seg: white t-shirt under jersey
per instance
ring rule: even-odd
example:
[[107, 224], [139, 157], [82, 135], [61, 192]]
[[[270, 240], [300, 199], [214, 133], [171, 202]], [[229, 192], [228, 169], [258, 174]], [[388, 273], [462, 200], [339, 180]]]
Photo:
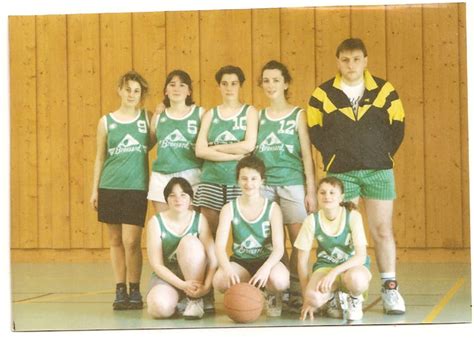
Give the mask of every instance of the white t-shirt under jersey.
[[341, 88], [342, 90], [350, 100], [355, 116], [357, 116], [358, 109], [359, 105], [359, 102], [363, 95], [365, 90], [365, 85], [364, 81], [361, 81], [360, 83], [353, 86], [347, 84], [343, 81], [341, 81]]

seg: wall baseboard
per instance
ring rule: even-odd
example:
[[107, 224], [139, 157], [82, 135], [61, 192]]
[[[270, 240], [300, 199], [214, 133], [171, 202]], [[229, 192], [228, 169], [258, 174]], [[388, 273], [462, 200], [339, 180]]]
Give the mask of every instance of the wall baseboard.
[[[12, 263], [43, 263], [86, 262], [91, 262], [108, 261], [110, 258], [108, 249], [10, 249], [10, 258]], [[413, 248], [397, 248], [397, 261], [402, 262], [428, 262], [432, 263], [441, 262], [448, 262], [471, 263], [471, 252], [469, 248], [463, 249], [429, 248], [425, 249]], [[374, 261], [375, 257], [373, 248], [369, 248], [368, 252]], [[143, 249], [143, 256], [145, 261], [147, 261], [147, 256], [146, 249]]]

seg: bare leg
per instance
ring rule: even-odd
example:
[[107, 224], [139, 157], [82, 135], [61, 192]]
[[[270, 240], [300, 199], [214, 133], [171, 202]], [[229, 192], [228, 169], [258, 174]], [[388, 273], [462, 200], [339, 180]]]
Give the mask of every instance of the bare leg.
[[292, 248], [292, 249], [289, 262], [289, 266], [290, 274], [297, 276], [298, 276], [297, 265], [297, 249], [293, 246], [298, 234], [301, 227], [301, 224], [297, 223], [293, 224], [289, 224], [288, 227], [288, 231]]
[[215, 237], [219, 220], [219, 212], [213, 209], [212, 209], [205, 207], [201, 207], [201, 214], [205, 216], [207, 220], [214, 238], [215, 240]]
[[125, 254], [127, 269], [127, 275], [129, 283], [139, 283], [141, 275], [142, 267], [141, 237], [143, 228], [135, 225], [123, 224], [122, 229], [123, 227], [123, 245], [125, 249]]
[[393, 205], [393, 200], [380, 200], [366, 199], [365, 202], [368, 224], [374, 243], [378, 268], [380, 272], [395, 272], [396, 268], [396, 248], [392, 225]]
[[174, 313], [179, 299], [178, 292], [171, 285], [165, 284], [158, 284], [153, 287], [150, 291], [147, 296], [147, 312], [154, 318], [166, 318], [171, 317]]
[[370, 271], [364, 266], [358, 266], [350, 269], [345, 272], [342, 277], [343, 282], [346, 287], [352, 296], [356, 297], [360, 295], [366, 291], [369, 287], [369, 283], [372, 277]]
[[107, 224], [109, 232], [110, 252], [112, 267], [116, 283], [126, 283], [126, 270], [125, 255], [125, 251], [122, 240], [122, 226], [119, 224]]
[[270, 292], [279, 293], [285, 291], [289, 286], [289, 280], [290, 274], [288, 270], [285, 265], [281, 261], [272, 268], [269, 277], [268, 281], [266, 286]]
[[205, 249], [201, 241], [196, 237], [188, 235], [182, 238], [179, 244], [177, 251], [177, 257], [178, 263], [183, 274], [185, 280], [193, 280], [204, 281], [206, 269], [207, 261]]
[[[219, 267], [214, 276], [213, 283], [213, 287], [219, 291], [220, 293], [224, 293], [228, 288], [228, 284], [229, 282], [225, 273], [225, 272], [220, 268]], [[247, 282], [249, 281], [251, 277], [248, 271], [244, 268], [238, 264], [234, 262], [230, 262], [234, 271], [238, 274], [241, 283], [243, 282]]]

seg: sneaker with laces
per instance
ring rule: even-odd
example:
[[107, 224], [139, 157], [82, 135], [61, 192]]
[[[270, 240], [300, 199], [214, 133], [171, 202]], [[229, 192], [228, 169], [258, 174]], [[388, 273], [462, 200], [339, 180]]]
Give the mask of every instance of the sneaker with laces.
[[186, 297], [181, 297], [176, 306], [176, 310], [180, 315], [184, 315], [183, 314], [187, 306], [188, 302], [188, 298]]
[[386, 280], [382, 287], [381, 296], [383, 304], [383, 308], [385, 313], [391, 315], [397, 315], [404, 314], [406, 309], [405, 308], [405, 303], [403, 298], [398, 290], [398, 285], [397, 281], [393, 280]]
[[332, 318], [339, 319], [343, 318], [343, 314], [341, 306], [339, 299], [339, 291], [336, 291], [333, 295], [333, 296], [325, 305], [324, 312], [326, 316]]
[[197, 299], [188, 299], [188, 302], [185, 309], [183, 313], [183, 317], [186, 319], [191, 320], [200, 319], [203, 317], [204, 313], [204, 307], [203, 300], [204, 299], [201, 298]]
[[211, 287], [211, 289], [208, 294], [207, 294], [203, 297], [204, 311], [206, 313], [215, 313], [215, 306], [214, 291]]
[[142, 309], [143, 307], [143, 303], [142, 296], [139, 290], [140, 289], [132, 289], [130, 290], [129, 301], [129, 309]]
[[280, 293], [271, 293], [267, 291], [265, 291], [266, 305], [266, 312], [267, 316], [272, 317], [277, 317], [281, 316], [282, 308], [282, 294]]
[[127, 291], [127, 289], [125, 285], [121, 286], [116, 287], [116, 297], [113, 303], [113, 309], [116, 310], [125, 310], [129, 308], [129, 297]]
[[349, 295], [347, 298], [347, 302], [346, 319], [350, 321], [357, 321], [361, 320], [363, 316], [363, 312], [362, 308], [363, 298], [361, 295], [356, 297]]

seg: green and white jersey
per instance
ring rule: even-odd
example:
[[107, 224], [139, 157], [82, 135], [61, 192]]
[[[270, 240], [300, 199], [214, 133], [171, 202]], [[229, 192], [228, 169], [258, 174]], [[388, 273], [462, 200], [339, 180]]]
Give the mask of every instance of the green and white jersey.
[[257, 144], [255, 154], [265, 163], [266, 171], [266, 185], [273, 186], [303, 185], [305, 181], [304, 170], [302, 158], [300, 141], [297, 128], [300, 114], [303, 110], [296, 106], [290, 113], [283, 117], [278, 119], [273, 119], [268, 116], [266, 109], [260, 110], [259, 126], [257, 140]]
[[148, 149], [149, 141], [148, 128], [149, 124], [146, 111], [142, 109], [134, 120], [125, 122], [116, 119], [111, 113], [105, 116], [104, 121], [107, 134], [107, 152], [100, 179], [99, 188], [111, 189], [140, 190], [146, 191], [148, 188]]
[[240, 213], [238, 201], [241, 198], [237, 198], [231, 202], [232, 214], [232, 228], [233, 244], [232, 246], [233, 256], [239, 259], [243, 260], [266, 259], [271, 253], [273, 248], [272, 243], [272, 239], [270, 219], [271, 211], [273, 207], [273, 203], [266, 199], [261, 214], [256, 220], [252, 221], [248, 220]]
[[[315, 229], [314, 236], [318, 243], [316, 254], [317, 260], [313, 266], [313, 271], [323, 267], [334, 267], [343, 263], [355, 255], [355, 252], [350, 225], [350, 216], [351, 212], [344, 208], [345, 215], [342, 216], [345, 218], [345, 225], [341, 232], [334, 236], [327, 235], [322, 229], [321, 224], [320, 215], [321, 211], [311, 214], [314, 218]], [[368, 268], [370, 265], [370, 259], [368, 255], [365, 264]]]
[[157, 140], [157, 157], [152, 166], [152, 171], [166, 174], [170, 174], [187, 170], [201, 167], [202, 161], [195, 156], [195, 145], [201, 122], [202, 109], [197, 106], [193, 106], [188, 114], [181, 118], [172, 117], [166, 110], [157, 119], [155, 133]]
[[[250, 105], [244, 104], [238, 114], [231, 118], [225, 119], [221, 117], [218, 107], [213, 108], [212, 113], [212, 120], [208, 132], [208, 142], [209, 146], [215, 145], [236, 143], [244, 140], [247, 127], [247, 111]], [[237, 185], [236, 174], [236, 169], [237, 161], [226, 161], [218, 162], [205, 160], [202, 167], [201, 180], [202, 183], [206, 183], [228, 185]]]
[[176, 254], [178, 246], [182, 238], [188, 235], [190, 235], [198, 237], [200, 233], [200, 213], [194, 211], [189, 224], [181, 234], [178, 234], [168, 228], [166, 224], [160, 214], [158, 212], [155, 216], [160, 228], [160, 236], [162, 243], [162, 251], [163, 255], [164, 265], [168, 267], [172, 267], [173, 265], [177, 265], [177, 258]]

